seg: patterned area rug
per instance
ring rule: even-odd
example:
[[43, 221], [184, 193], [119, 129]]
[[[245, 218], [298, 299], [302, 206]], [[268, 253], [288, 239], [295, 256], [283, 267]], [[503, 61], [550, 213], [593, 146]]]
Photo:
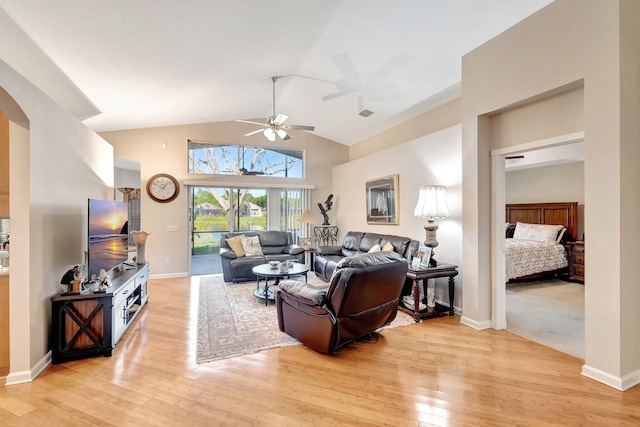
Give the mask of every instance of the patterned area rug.
[[[252, 353], [271, 348], [298, 345], [298, 341], [279, 330], [275, 305], [272, 301], [266, 307], [264, 301], [255, 297], [252, 292], [256, 289], [256, 282], [234, 283], [225, 284], [220, 274], [200, 277], [197, 334], [196, 363], [204, 363]], [[413, 324], [414, 320], [407, 313], [398, 312], [396, 318], [387, 328]], [[308, 281], [313, 284], [323, 283], [310, 272]]]

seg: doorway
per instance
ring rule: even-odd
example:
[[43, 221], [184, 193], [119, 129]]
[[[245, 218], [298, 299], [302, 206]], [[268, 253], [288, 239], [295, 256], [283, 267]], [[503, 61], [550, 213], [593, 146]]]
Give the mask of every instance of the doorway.
[[492, 327], [496, 329], [508, 329], [506, 314], [506, 284], [504, 256], [504, 241], [505, 237], [504, 220], [504, 215], [506, 200], [506, 178], [505, 157], [516, 155], [552, 147], [557, 147], [584, 141], [584, 131], [553, 138], [501, 149], [492, 150], [492, 205], [493, 209], [492, 224]]

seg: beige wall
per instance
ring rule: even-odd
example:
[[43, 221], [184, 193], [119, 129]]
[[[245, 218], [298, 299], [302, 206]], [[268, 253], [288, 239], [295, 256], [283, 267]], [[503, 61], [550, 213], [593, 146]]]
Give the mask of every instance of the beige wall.
[[[638, 180], [637, 155], [638, 128], [631, 117], [636, 116], [640, 97], [637, 84], [638, 34], [632, 23], [640, 16], [638, 3], [632, 1], [558, 0], [462, 58], [463, 173], [464, 287], [463, 301], [465, 320], [470, 324], [485, 326], [490, 323], [491, 309], [490, 261], [484, 254], [490, 246], [490, 230], [491, 206], [490, 149], [497, 147], [491, 137], [490, 122], [484, 116], [584, 80], [583, 110], [585, 141], [585, 229], [589, 229], [585, 295], [585, 359], [584, 374], [619, 388], [625, 388], [640, 381], [639, 312], [623, 301], [637, 301], [633, 262], [624, 263], [622, 255], [636, 254], [637, 226], [631, 224], [631, 217], [640, 215], [636, 192], [630, 189]], [[621, 52], [621, 31], [625, 36], [625, 51]], [[629, 107], [632, 113], [621, 113], [621, 107]], [[622, 180], [621, 168], [628, 172]]]
[[545, 139], [561, 135], [565, 135], [584, 130], [584, 122], [583, 105], [584, 91], [581, 80], [551, 93], [544, 94], [538, 99], [537, 97], [523, 105], [515, 106], [495, 114], [491, 114], [491, 144], [493, 149], [507, 147]]
[[[243, 137], [248, 125], [235, 122], [212, 123], [107, 132], [100, 134], [114, 146], [116, 157], [141, 162], [141, 222], [143, 230], [151, 233], [147, 242], [146, 253], [147, 259], [151, 264], [150, 271], [151, 277], [162, 277], [186, 275], [189, 271], [188, 188], [183, 185], [187, 181], [197, 181], [199, 185], [226, 185], [258, 187], [262, 184], [311, 185], [315, 187], [312, 193], [312, 207], [325, 200], [332, 190], [331, 168], [348, 160], [348, 147], [306, 132], [291, 132], [292, 140], [269, 143], [261, 133], [250, 137]], [[189, 139], [196, 141], [301, 149], [305, 151], [305, 177], [301, 179], [253, 176], [213, 177], [187, 174], [187, 143]], [[146, 194], [146, 181], [156, 173], [170, 173], [181, 183], [179, 197], [170, 203], [162, 204], [152, 201]], [[178, 232], [166, 231], [169, 225], [178, 225]], [[329, 212], [332, 220], [336, 210]], [[319, 211], [316, 206], [315, 213], [320, 219]], [[162, 148], [163, 142], [168, 148]]]
[[581, 238], [584, 231], [584, 162], [574, 162], [565, 164], [532, 168], [507, 172], [505, 189], [506, 203], [534, 203], [557, 202], [578, 202], [578, 222], [577, 237]]
[[[50, 297], [61, 292], [60, 279], [71, 264], [82, 262], [86, 241], [86, 221], [87, 197], [105, 198], [113, 194], [108, 189], [113, 186], [113, 148], [0, 59], [0, 87], [10, 96], [2, 98], [7, 107], [0, 105], [0, 109], [7, 112], [10, 122], [10, 214], [12, 227], [10, 293], [11, 368], [7, 383], [30, 380], [46, 366], [49, 349], [49, 333], [51, 321]], [[15, 123], [23, 124], [25, 115], [29, 120], [28, 129]], [[23, 111], [14, 119], [9, 112]]]
[[[363, 231], [404, 236], [408, 236], [421, 242], [425, 240], [425, 219], [413, 217], [413, 213], [416, 205], [420, 186], [432, 184], [444, 185], [448, 187], [448, 205], [450, 212], [450, 219], [438, 221], [436, 257], [439, 261], [462, 266], [462, 232], [461, 225], [462, 211], [460, 185], [461, 181], [461, 126], [456, 125], [377, 152], [335, 167], [333, 171], [333, 188], [340, 242], [347, 231]], [[369, 225], [366, 220], [366, 201], [365, 183], [369, 180], [395, 174], [399, 174], [399, 225]], [[455, 306], [460, 308], [462, 283], [457, 276]], [[444, 298], [445, 281], [439, 282], [437, 298], [447, 301], [448, 296]]]

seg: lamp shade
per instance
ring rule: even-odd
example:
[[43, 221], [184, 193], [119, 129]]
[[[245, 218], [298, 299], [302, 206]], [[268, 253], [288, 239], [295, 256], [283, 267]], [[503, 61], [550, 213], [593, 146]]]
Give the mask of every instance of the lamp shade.
[[446, 201], [447, 188], [444, 186], [430, 185], [420, 187], [419, 198], [414, 212], [414, 216], [427, 218], [432, 220], [436, 218], [449, 218], [449, 213]]
[[314, 214], [313, 211], [309, 210], [304, 210], [298, 220], [298, 222], [303, 223], [310, 224], [314, 224], [316, 223], [316, 219]]

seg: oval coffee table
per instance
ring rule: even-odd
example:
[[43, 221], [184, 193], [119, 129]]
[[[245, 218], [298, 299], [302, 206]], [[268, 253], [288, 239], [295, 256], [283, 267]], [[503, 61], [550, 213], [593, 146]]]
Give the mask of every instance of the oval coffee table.
[[[309, 267], [304, 264], [295, 262], [287, 271], [282, 272], [277, 268], [272, 268], [270, 264], [264, 264], [253, 267], [252, 271], [257, 277], [257, 286], [255, 291], [253, 292], [254, 296], [265, 300], [265, 305], [267, 305], [269, 300], [275, 301], [275, 291], [273, 287], [278, 285], [281, 279], [304, 275], [306, 282]], [[261, 288], [260, 285], [261, 278], [264, 278], [265, 282], [265, 286]], [[270, 288], [268, 280], [274, 278], [275, 282]]]

